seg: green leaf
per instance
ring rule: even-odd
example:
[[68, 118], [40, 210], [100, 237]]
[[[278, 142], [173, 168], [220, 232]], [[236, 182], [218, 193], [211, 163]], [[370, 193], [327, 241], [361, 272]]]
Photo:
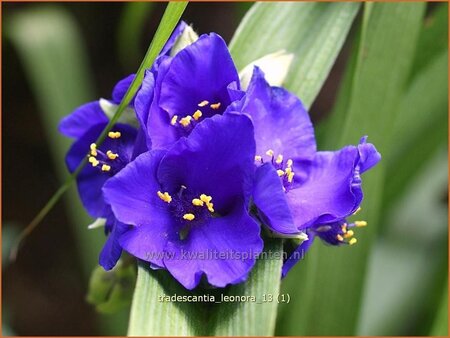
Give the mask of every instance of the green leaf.
[[111, 271], [105, 271], [102, 267], [97, 266], [92, 273], [89, 285], [89, 289], [86, 300], [90, 303], [96, 306], [97, 311], [104, 313], [114, 313], [124, 308], [128, 308], [130, 304], [134, 289], [136, 277], [136, 273], [134, 264], [131, 264], [131, 259], [125, 260], [122, 257]]
[[386, 176], [386, 189], [384, 194], [383, 203], [387, 207], [393, 203], [404, 191], [408, 184], [423, 167], [434, 153], [437, 148], [447, 143], [448, 124], [442, 122], [447, 120], [448, 96], [448, 52], [444, 51], [433, 59], [428, 61], [428, 65], [419, 73], [415, 77], [405, 94], [399, 108], [398, 117], [394, 126], [394, 132], [391, 142], [395, 145], [386, 157], [388, 171], [396, 174]]
[[283, 49], [295, 55], [285, 86], [299, 96], [306, 107], [309, 108], [317, 95], [331, 68], [345, 40], [359, 7], [359, 3], [323, 3], [305, 2], [301, 3], [291, 2], [262, 2], [254, 4], [244, 18], [237, 30], [230, 44], [230, 49], [237, 67], [240, 71], [249, 63], [266, 55]]
[[[5, 29], [6, 37], [10, 39], [16, 49], [22, 62], [32, 90], [37, 101], [55, 167], [60, 181], [63, 182], [68, 173], [64, 163], [64, 157], [72, 141], [61, 136], [56, 130], [60, 119], [82, 103], [93, 99], [95, 95], [91, 86], [92, 81], [86, 59], [85, 47], [81, 39], [81, 35], [73, 18], [64, 10], [57, 7], [50, 6], [43, 8], [38, 8], [17, 12], [9, 21], [5, 21]], [[104, 233], [100, 231], [88, 231], [87, 226], [91, 221], [84, 210], [79, 199], [76, 187], [72, 187], [68, 192], [64, 201], [71, 221], [76, 240], [76, 244], [82, 263], [84, 281], [88, 282], [91, 271], [98, 263], [98, 255], [105, 239]], [[101, 324], [104, 330], [104, 334], [120, 334], [125, 332], [126, 318], [120, 315], [113, 318], [101, 318]]]
[[433, 325], [432, 330], [430, 336], [448, 336], [448, 280], [445, 284], [444, 290], [442, 294], [442, 300], [436, 317]]
[[280, 281], [282, 262], [282, 244], [281, 240], [274, 240], [270, 241], [266, 241], [264, 252], [274, 256], [267, 259], [259, 259], [247, 282], [235, 286], [229, 287], [224, 294], [231, 295], [237, 295], [254, 296], [257, 302], [249, 301], [234, 303], [224, 303], [219, 306], [215, 310], [212, 321], [213, 326], [208, 334], [216, 336], [265, 336], [274, 334], [278, 302], [281, 302], [280, 287]]
[[[161, 336], [210, 335], [214, 336], [227, 335], [272, 335], [274, 330], [282, 262], [281, 244], [280, 240], [272, 240], [267, 243], [264, 251], [267, 258], [258, 260], [247, 282], [222, 289], [206, 289], [198, 288], [193, 291], [186, 290], [165, 270], [150, 270], [147, 263], [139, 263], [137, 281], [130, 318], [128, 336], [145, 336], [152, 335]], [[207, 295], [214, 297], [215, 301], [220, 302], [226, 296], [249, 296], [247, 302], [225, 302], [218, 304], [214, 302], [200, 302], [164, 301], [162, 296], [176, 297], [201, 296]], [[271, 294], [273, 301], [262, 302], [270, 299]], [[252, 301], [251, 296], [256, 297], [255, 302]]]
[[[392, 148], [389, 143], [389, 139], [403, 89], [408, 78], [412, 61], [411, 56], [415, 48], [425, 7], [423, 3], [366, 3], [364, 14], [357, 61], [353, 77], [350, 95], [342, 129], [334, 129], [331, 124], [327, 132], [337, 135], [334, 147], [357, 142], [362, 135], [369, 135], [369, 140], [375, 144], [383, 156], [387, 156]], [[365, 277], [368, 254], [376, 231], [381, 197], [385, 165], [382, 161], [378, 167], [365, 174], [364, 181], [365, 200], [362, 205], [363, 210], [357, 217], [365, 219], [372, 225], [357, 232], [359, 243], [351, 247], [338, 248], [328, 247], [317, 242], [305, 257], [308, 262], [303, 268], [304, 262], [299, 263], [288, 278], [298, 282], [294, 288], [288, 290], [303, 296], [300, 300], [291, 302], [289, 310], [285, 307], [279, 333], [283, 335], [354, 335]]]
[[[448, 160], [447, 151], [444, 146], [433, 152], [433, 156], [425, 165], [418, 176], [412, 179], [405, 193], [392, 207], [384, 218], [386, 228], [381, 240], [375, 244], [368, 266], [368, 271], [357, 335], [392, 335], [396, 336], [428, 334], [434, 316], [442, 294], [441, 289], [448, 274], [448, 256], [447, 230], [448, 211], [447, 202], [441, 198], [447, 193], [448, 177]], [[426, 292], [418, 292], [418, 285]], [[421, 318], [412, 321], [411, 318]]]
[[416, 50], [413, 67], [411, 69], [411, 75], [412, 77], [421, 72], [429, 63], [432, 60], [438, 55], [448, 50], [448, 3], [441, 3], [436, 5], [436, 7], [425, 19], [424, 24], [419, 39]]
[[140, 48], [140, 44], [143, 31], [146, 21], [150, 16], [156, 3], [148, 2], [130, 2], [124, 4], [124, 8], [119, 22], [117, 51], [123, 66], [127, 69], [134, 69], [136, 63], [138, 63], [142, 58], [142, 51]]

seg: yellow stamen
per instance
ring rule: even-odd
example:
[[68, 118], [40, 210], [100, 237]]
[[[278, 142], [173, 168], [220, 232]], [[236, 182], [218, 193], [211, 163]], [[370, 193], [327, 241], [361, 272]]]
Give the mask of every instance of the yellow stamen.
[[344, 238], [349, 238], [353, 236], [354, 234], [355, 233], [351, 230], [350, 230], [344, 234]]
[[206, 205], [209, 211], [212, 213], [215, 211], [213, 207], [214, 205], [214, 204], [209, 202], [207, 203], [206, 204]]
[[288, 167], [285, 169], [285, 173], [288, 177], [292, 172], [292, 168]]
[[183, 118], [178, 122], [184, 127], [187, 127], [191, 122], [192, 118], [191, 116], [187, 116]]
[[356, 227], [362, 227], [367, 226], [367, 222], [365, 221], [355, 221], [354, 223]]
[[98, 146], [94, 143], [93, 142], [90, 146], [90, 154], [93, 156], [97, 156], [97, 149], [96, 147]]
[[278, 176], [280, 177], [284, 176], [285, 172], [282, 170], [278, 169], [277, 172]]
[[258, 155], [255, 156], [255, 161], [262, 161], [262, 157]]
[[283, 155], [279, 154], [277, 157], [276, 162], [277, 164], [281, 164], [283, 160]]
[[174, 126], [176, 123], [178, 119], [178, 116], [176, 115], [175, 114], [172, 118], [170, 123]]
[[200, 200], [206, 203], [210, 203], [212, 199], [212, 197], [204, 194], [201, 194], [200, 196]]
[[213, 109], [220, 109], [218, 108], [222, 105], [221, 104], [219, 101], [218, 103], [212, 104], [209, 106]]
[[198, 111], [197, 109], [193, 115], [194, 120], [195, 120], [197, 121], [200, 117], [201, 119], [202, 114], [203, 113], [199, 110]]
[[288, 159], [286, 163], [286, 164], [288, 168], [292, 167], [293, 162], [292, 159]]
[[274, 153], [272, 149], [270, 149], [266, 151], [266, 155], [273, 157], [274, 155]]
[[168, 194], [168, 192], [161, 193], [163, 192], [159, 191], [158, 190], [157, 194], [160, 199], [167, 203], [170, 203], [172, 201], [172, 197]]
[[109, 165], [103, 164], [101, 168], [101, 170], [106, 172], [110, 171], [111, 167]]
[[291, 183], [292, 183], [294, 176], [295, 175], [294, 172], [291, 172], [288, 176], [288, 182]]
[[120, 156], [116, 153], [114, 153], [110, 150], [108, 150], [106, 154], [109, 159], [114, 160], [118, 157]]
[[187, 213], [183, 215], [183, 219], [190, 221], [194, 220], [195, 219], [195, 215], [191, 213]]
[[338, 241], [342, 241], [345, 239], [340, 235], [338, 234], [336, 237]]
[[349, 242], [350, 245], [352, 245], [356, 243], [357, 243], [357, 239], [356, 238], [352, 238]]
[[205, 100], [201, 102], [197, 105], [200, 107], [204, 107], [209, 104], [209, 101]]
[[358, 209], [352, 214], [355, 215], [360, 211], [361, 211], [362, 208], [360, 207], [356, 208]]
[[91, 156], [90, 155], [88, 162], [89, 160], [89, 164], [90, 162], [94, 168], [96, 166], [100, 163], [99, 162], [95, 157]]
[[121, 137], [121, 132], [117, 132], [111, 131], [108, 133], [108, 137], [113, 138], [111, 139], [116, 139]]
[[195, 198], [192, 200], [192, 204], [195, 206], [203, 206], [204, 204], [204, 202], [202, 200]]
[[345, 234], [347, 231], [347, 223], [344, 223], [341, 227], [342, 230]]

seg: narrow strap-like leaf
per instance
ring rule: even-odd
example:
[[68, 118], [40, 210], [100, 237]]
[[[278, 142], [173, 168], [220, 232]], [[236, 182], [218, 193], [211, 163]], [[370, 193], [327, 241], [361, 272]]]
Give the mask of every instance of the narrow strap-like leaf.
[[[412, 61], [411, 54], [414, 52], [425, 8], [424, 3], [366, 3], [361, 40], [347, 108], [342, 128], [334, 129], [333, 125], [329, 125], [328, 133], [334, 135], [336, 140], [334, 147], [357, 142], [362, 135], [369, 135], [369, 140], [375, 144], [383, 156], [387, 156], [392, 146], [388, 142], [393, 123], [398, 113], [398, 107], [405, 84], [408, 78]], [[286, 335], [351, 335], [355, 333], [367, 265], [367, 260], [373, 238], [376, 233], [385, 167], [382, 160], [379, 166], [364, 176], [364, 185], [365, 199], [362, 205], [362, 211], [349, 220], [363, 218], [369, 222], [369, 227], [357, 231], [358, 244], [350, 247], [340, 248], [328, 247], [317, 242], [304, 258], [309, 262], [301, 262], [288, 277], [299, 282], [294, 288], [299, 288], [304, 300], [293, 303], [289, 310], [284, 311], [285, 326], [280, 326], [280, 333]]]
[[241, 69], [251, 62], [263, 56], [283, 49], [296, 55], [291, 67], [285, 83], [286, 87], [296, 93], [308, 109], [317, 95], [331, 68], [346, 38], [359, 7], [359, 3], [345, 3], [287, 2], [261, 2], [255, 4], [249, 11], [238, 28], [230, 44], [230, 48], [237, 67]]

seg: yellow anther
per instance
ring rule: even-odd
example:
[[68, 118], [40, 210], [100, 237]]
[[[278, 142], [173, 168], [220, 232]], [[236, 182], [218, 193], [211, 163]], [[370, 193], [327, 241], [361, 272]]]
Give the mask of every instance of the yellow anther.
[[88, 162], [89, 160], [89, 164], [90, 162], [94, 168], [96, 166], [100, 163], [99, 162], [95, 157], [91, 156], [90, 155]]
[[279, 164], [281, 164], [283, 161], [283, 155], [279, 154], [276, 159], [276, 163]]
[[212, 213], [215, 211], [213, 207], [214, 205], [214, 204], [209, 202], [207, 203], [206, 204], [206, 205], [209, 211]]
[[167, 203], [170, 203], [172, 201], [172, 197], [168, 194], [168, 192], [161, 193], [163, 192], [159, 191], [158, 190], [157, 194], [160, 199]]
[[279, 169], [277, 171], [278, 176], [280, 177], [284, 176], [285, 172], [283, 170]]
[[187, 116], [183, 118], [178, 122], [184, 127], [186, 127], [191, 123], [192, 117], [192, 116]]
[[179, 116], [175, 115], [172, 117], [170, 124], [171, 122], [171, 126], [172, 124], [173, 126], [177, 123], [178, 117]]
[[356, 227], [362, 227], [367, 226], [367, 222], [365, 221], [355, 221], [354, 223]]
[[274, 155], [274, 153], [272, 149], [270, 149], [266, 151], [266, 155], [273, 157]]
[[97, 145], [94, 143], [93, 142], [90, 146], [90, 154], [93, 156], [97, 156]]
[[288, 168], [292, 167], [293, 163], [292, 159], [288, 159], [286, 163], [286, 164]]
[[191, 213], [187, 213], [183, 215], [183, 219], [190, 221], [194, 220], [195, 219], [195, 215]]
[[195, 198], [192, 200], [192, 204], [195, 206], [203, 206], [204, 204], [204, 202], [202, 200]]
[[338, 241], [342, 241], [345, 239], [340, 235], [338, 234], [336, 237], [336, 238]]
[[209, 106], [213, 109], [219, 109], [221, 105], [221, 104], [219, 101], [218, 103], [212, 104]]
[[344, 234], [344, 238], [349, 238], [353, 236], [354, 234], [355, 233], [351, 230], [350, 230]]
[[295, 175], [294, 172], [291, 172], [288, 176], [288, 182], [291, 183], [292, 183], [294, 176]]
[[285, 169], [285, 173], [288, 177], [292, 172], [292, 168], [288, 167]]
[[212, 197], [204, 194], [201, 194], [200, 196], [200, 200], [206, 203], [210, 203], [212, 199]]
[[356, 238], [352, 238], [349, 242], [350, 245], [352, 245], [356, 243], [357, 243], [357, 239]]
[[193, 115], [194, 120], [195, 120], [197, 121], [200, 117], [201, 119], [202, 114], [203, 113], [199, 110], [198, 111], [197, 109]]
[[114, 160], [118, 157], [120, 156], [116, 153], [114, 153], [110, 150], [108, 150], [106, 154], [109, 159]]
[[344, 223], [341, 227], [342, 230], [345, 234], [347, 231], [347, 223]]
[[108, 137], [113, 138], [111, 139], [116, 139], [121, 137], [121, 132], [117, 132], [111, 131], [108, 133]]
[[209, 101], [205, 100], [201, 101], [198, 105], [200, 107], [204, 107], [209, 104]]
[[262, 157], [258, 155], [255, 156], [255, 161], [257, 161], [261, 162], [262, 161]]
[[358, 209], [352, 214], [354, 215], [358, 213], [360, 211], [361, 211], [362, 208], [360, 207], [356, 208]]
[[103, 164], [101, 168], [101, 170], [106, 172], [110, 171], [111, 167], [109, 165]]

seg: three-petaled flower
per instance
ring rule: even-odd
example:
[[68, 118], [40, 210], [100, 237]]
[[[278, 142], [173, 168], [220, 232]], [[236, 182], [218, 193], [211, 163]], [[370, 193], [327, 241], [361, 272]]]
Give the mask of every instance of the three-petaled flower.
[[[61, 122], [61, 132], [77, 139], [67, 156], [68, 167], [72, 172], [86, 155], [89, 162], [77, 179], [81, 199], [91, 216], [106, 218], [106, 232], [111, 233], [100, 256], [100, 264], [106, 269], [112, 269], [123, 250], [146, 262], [154, 269], [167, 269], [185, 288], [192, 289], [202, 281], [219, 288], [246, 280], [263, 246], [261, 226], [269, 228], [273, 236], [295, 239], [297, 245], [283, 267], [283, 276], [299, 260], [297, 253], [305, 252], [317, 236], [330, 245], [355, 244], [353, 227], [367, 225], [362, 220], [350, 224], [345, 220], [359, 209], [362, 199], [361, 174], [375, 165], [381, 158], [374, 146], [363, 137], [358, 146], [348, 146], [334, 152], [317, 151], [313, 127], [307, 112], [298, 97], [283, 88], [270, 86], [261, 70], [256, 66], [247, 91], [241, 90], [238, 73], [224, 41], [216, 34], [203, 35], [175, 50], [170, 49], [188, 27], [182, 22], [151, 69], [147, 70], [142, 84], [130, 107], [135, 112], [138, 128], [122, 123], [117, 123], [100, 146], [93, 143], [109, 120], [98, 101], [81, 107]], [[112, 106], [120, 101], [135, 75], [131, 75], [117, 84], [113, 94]], [[211, 250], [223, 253], [220, 258], [204, 255]], [[239, 252], [235, 258], [229, 254]]]

